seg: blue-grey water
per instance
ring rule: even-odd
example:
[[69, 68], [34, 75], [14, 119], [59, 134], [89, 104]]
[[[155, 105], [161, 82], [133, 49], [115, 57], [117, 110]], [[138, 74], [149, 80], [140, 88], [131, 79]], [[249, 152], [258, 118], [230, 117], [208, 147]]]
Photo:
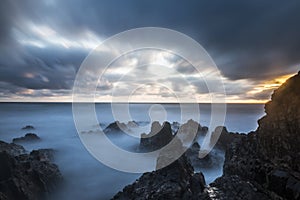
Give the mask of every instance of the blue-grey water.
[[[131, 183], [141, 175], [122, 172], [112, 169], [102, 164], [91, 156], [81, 143], [74, 124], [72, 112], [72, 104], [64, 103], [0, 103], [0, 140], [11, 142], [13, 138], [23, 136], [30, 131], [21, 130], [21, 128], [27, 125], [33, 125], [36, 129], [32, 131], [41, 137], [41, 141], [32, 143], [26, 143], [22, 144], [28, 151], [40, 148], [52, 148], [56, 150], [55, 159], [55, 163], [59, 166], [64, 178], [64, 183], [60, 189], [53, 194], [52, 199], [109, 199], [126, 185]], [[257, 128], [257, 120], [264, 115], [263, 104], [227, 104], [227, 111], [225, 125], [230, 132], [242, 132], [247, 133]], [[150, 120], [148, 111], [152, 104], [130, 104], [130, 113], [133, 120], [138, 121], [146, 122]], [[96, 112], [100, 123], [106, 125], [114, 121], [110, 104], [96, 104]], [[162, 104], [166, 111], [168, 121], [180, 121], [180, 108], [178, 104]], [[199, 104], [201, 115], [200, 124], [204, 126], [208, 126], [210, 115], [210, 104]], [[207, 170], [203, 170], [207, 183], [212, 182], [214, 179], [222, 174], [222, 168], [216, 166], [216, 169]]]

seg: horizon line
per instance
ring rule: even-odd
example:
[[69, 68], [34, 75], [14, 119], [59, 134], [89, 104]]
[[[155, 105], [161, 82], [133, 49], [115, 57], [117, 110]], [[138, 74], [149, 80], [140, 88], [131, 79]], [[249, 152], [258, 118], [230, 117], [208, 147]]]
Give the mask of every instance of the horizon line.
[[[87, 102], [83, 101], [81, 102], [63, 101], [0, 101], [0, 103], [89, 103], [102, 104], [100, 103], [107, 104], [113, 104], [111, 103], [118, 104], [123, 104], [127, 103], [132, 104], [223, 104], [222, 102], [214, 102], [216, 103], [208, 102], [195, 102], [197, 103], [191, 102], [111, 102], [107, 101], [99, 102]], [[224, 102], [224, 104], [263, 104], [267, 103], [268, 101], [264, 102]]]

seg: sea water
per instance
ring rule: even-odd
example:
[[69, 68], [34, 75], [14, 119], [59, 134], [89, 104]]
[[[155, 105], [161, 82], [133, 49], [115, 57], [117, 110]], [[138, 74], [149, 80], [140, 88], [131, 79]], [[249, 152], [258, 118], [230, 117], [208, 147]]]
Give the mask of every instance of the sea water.
[[[90, 155], [81, 142], [74, 124], [72, 112], [72, 104], [68, 103], [0, 103], [0, 140], [11, 142], [13, 138], [23, 136], [29, 132], [35, 133], [42, 139], [37, 142], [21, 143], [28, 151], [41, 148], [51, 148], [55, 150], [55, 162], [58, 166], [64, 178], [64, 182], [58, 190], [51, 195], [51, 199], [109, 199], [126, 185], [130, 184], [142, 174], [128, 173], [122, 172], [112, 169], [97, 161], [94, 157]], [[263, 104], [227, 104], [226, 120], [224, 124], [229, 132], [247, 133], [257, 128], [257, 120], [264, 115]], [[129, 108], [131, 119], [137, 122], [148, 123], [152, 120], [149, 111], [154, 104], [130, 104]], [[95, 105], [95, 108], [99, 123], [104, 127], [116, 120], [112, 112], [111, 104], [100, 103]], [[176, 104], [161, 104], [165, 110], [166, 118], [169, 122], [180, 121], [181, 113], [180, 105]], [[211, 113], [211, 104], [199, 104], [201, 114], [200, 121], [201, 126], [208, 126]], [[222, 164], [217, 167], [209, 170], [202, 170], [205, 176], [207, 184], [222, 174]], [[35, 126], [35, 130], [22, 130], [21, 128], [27, 125]], [[122, 138], [114, 138], [117, 140]], [[126, 143], [126, 141], [121, 142]]]

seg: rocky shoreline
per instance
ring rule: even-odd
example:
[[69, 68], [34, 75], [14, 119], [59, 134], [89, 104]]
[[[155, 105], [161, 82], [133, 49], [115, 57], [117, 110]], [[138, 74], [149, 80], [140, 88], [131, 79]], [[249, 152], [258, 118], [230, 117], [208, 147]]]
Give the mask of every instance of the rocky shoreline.
[[[300, 72], [288, 80], [272, 94], [271, 101], [266, 104], [265, 109], [266, 115], [258, 121], [259, 125], [257, 130], [248, 134], [240, 134], [228, 133], [224, 127], [217, 127], [222, 129], [221, 135], [215, 147], [225, 150], [225, 160], [223, 168], [223, 175], [210, 184], [205, 186], [205, 177], [200, 173], [195, 173], [191, 165], [191, 161], [187, 158], [189, 153], [185, 153], [182, 157], [167, 167], [148, 173], [144, 173], [136, 182], [131, 185], [127, 186], [120, 192], [113, 197], [113, 199], [224, 199], [244, 199], [248, 200], [265, 199], [291, 199], [300, 200], [300, 83]], [[192, 147], [197, 149], [197, 144]]]

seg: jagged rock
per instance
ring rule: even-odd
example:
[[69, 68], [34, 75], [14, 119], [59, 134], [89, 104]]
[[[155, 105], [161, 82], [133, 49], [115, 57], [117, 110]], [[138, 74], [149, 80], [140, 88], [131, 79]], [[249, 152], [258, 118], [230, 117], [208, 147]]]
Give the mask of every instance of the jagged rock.
[[[226, 150], [227, 146], [234, 142], [234, 141], [239, 139], [245, 135], [245, 134], [234, 133], [228, 132], [226, 127], [222, 126], [217, 126], [219, 127], [216, 127], [214, 132], [212, 132], [211, 139], [210, 138], [210, 143], [211, 145], [215, 143], [215, 147], [222, 150]], [[218, 134], [220, 134], [219, 138], [218, 135]]]
[[187, 157], [183, 156], [177, 160], [170, 165], [164, 168], [160, 169], [156, 171], [145, 173], [137, 180], [131, 185], [125, 187], [122, 192], [120, 192], [113, 197], [113, 199], [120, 199], [124, 200], [128, 199], [134, 199], [138, 200], [147, 199], [159, 200], [168, 199], [172, 199], [176, 200], [183, 199], [196, 199], [202, 196], [206, 196], [207, 195], [203, 192], [205, 187], [205, 181], [204, 177], [202, 173], [198, 173], [194, 174], [193, 168], [185, 158]]
[[204, 168], [210, 169], [218, 167], [222, 167], [222, 166], [224, 162], [224, 153], [218, 150], [214, 150], [214, 149], [210, 152], [204, 157], [200, 157], [199, 153], [200, 153], [204, 150], [200, 150], [200, 145], [197, 143], [199, 142], [195, 142], [190, 148], [189, 147], [185, 153], [186, 156], [193, 167], [198, 170], [201, 169], [206, 169]]
[[37, 150], [33, 151], [29, 154], [23, 154], [23, 152], [19, 154], [20, 150], [25, 148], [20, 148], [20, 145], [8, 144], [4, 142], [0, 142], [0, 187], [0, 195], [1, 199], [33, 199], [31, 200], [45, 199], [49, 193], [55, 189], [57, 185], [62, 179], [62, 177], [57, 166], [50, 162], [51, 154], [51, 150]]
[[117, 133], [124, 132], [124, 130], [128, 130], [128, 129], [125, 123], [122, 123], [118, 121], [116, 121], [110, 124], [105, 128], [103, 132], [106, 133]]
[[22, 130], [34, 130], [35, 128], [31, 125], [27, 125], [24, 127], [22, 127]]
[[254, 184], [246, 180], [241, 179], [240, 176], [235, 175], [231, 175], [229, 176], [223, 176], [219, 178], [218, 178], [206, 188], [206, 192], [207, 192], [209, 197], [211, 197], [207, 199], [213, 199], [236, 200], [268, 200], [272, 199], [277, 200], [282, 200], [282, 198], [275, 194], [265, 189], [261, 186], [257, 184]]
[[0, 152], [4, 152], [5, 151], [9, 154], [13, 156], [17, 156], [23, 154], [27, 153], [26, 152], [26, 151], [23, 146], [17, 144], [11, 143], [11, 144], [1, 141], [0, 142]]
[[160, 122], [153, 122], [151, 128], [151, 130], [149, 134], [144, 134], [144, 132], [141, 136], [140, 143], [140, 149], [143, 150], [153, 151], [161, 148], [166, 145], [172, 140], [173, 136], [170, 123], [168, 122], [164, 122], [162, 126], [158, 123]]
[[203, 134], [203, 131], [201, 125], [197, 122], [191, 119], [185, 123], [180, 126], [178, 132], [177, 130], [176, 134], [181, 140], [184, 144], [187, 144], [192, 145], [192, 143], [196, 142], [201, 134]]
[[300, 144], [299, 146], [300, 140], [300, 74], [298, 74], [289, 79], [273, 93], [271, 101], [266, 104], [265, 107], [266, 116], [258, 121], [259, 125], [258, 130], [258, 140], [262, 147], [262, 152], [273, 161], [277, 163], [282, 162], [284, 163], [294, 170], [300, 171]]
[[36, 141], [40, 140], [40, 137], [33, 133], [27, 133], [25, 136], [17, 138], [15, 138], [11, 141], [14, 143], [22, 142], [31, 141]]
[[299, 125], [300, 113], [300, 73], [288, 80], [273, 93], [271, 101], [265, 105], [266, 116], [259, 120], [259, 126], [257, 130], [241, 137], [226, 148], [225, 160], [222, 179], [231, 176], [238, 176], [240, 179], [245, 180], [252, 184], [260, 186], [270, 194], [276, 193], [276, 195], [271, 195], [270, 199], [282, 198], [293, 199], [300, 199], [300, 178], [299, 174], [300, 166], [300, 144], [300, 129]]

